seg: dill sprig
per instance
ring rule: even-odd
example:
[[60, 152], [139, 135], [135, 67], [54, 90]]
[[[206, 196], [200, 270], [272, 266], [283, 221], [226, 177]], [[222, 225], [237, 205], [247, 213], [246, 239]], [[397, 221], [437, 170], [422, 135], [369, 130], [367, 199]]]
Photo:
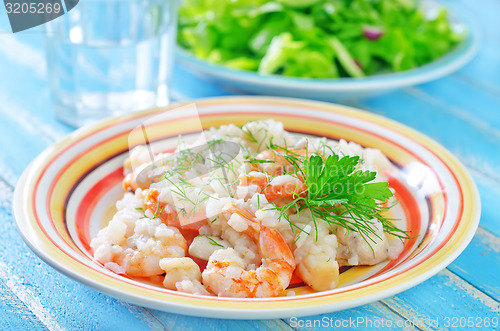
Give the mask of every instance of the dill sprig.
[[195, 237], [203, 237], [207, 238], [209, 242], [211, 245], [224, 248], [224, 246], [219, 243], [214, 239], [206, 235], [199, 235]]
[[[146, 219], [152, 220], [160, 218], [160, 217], [164, 210], [164, 208], [161, 208], [161, 205], [159, 199], [157, 203], [156, 209], [152, 217], [148, 217], [145, 212], [143, 216], [138, 219]], [[141, 207], [140, 210], [144, 210]], [[136, 208], [136, 210], [139, 210], [139, 209]]]
[[[211, 198], [210, 195], [202, 191], [194, 194], [197, 194], [196, 199], [193, 200], [191, 196], [190, 198], [191, 191], [188, 192], [186, 189], [194, 186], [183, 178], [179, 178], [179, 183], [172, 180], [172, 179], [165, 175], [164, 178], [166, 180], [171, 184], [171, 192], [174, 194], [177, 201], [182, 202], [184, 206], [178, 212], [183, 216], [187, 218], [193, 217], [195, 213], [198, 206], [205, 201]], [[186, 207], [190, 207], [188, 211], [186, 211]], [[200, 197], [201, 194], [204, 197]]]
[[257, 145], [257, 151], [260, 151], [262, 147], [265, 142], [267, 136], [267, 129], [263, 127], [259, 128], [256, 132], [265, 132], [266, 134], [264, 134], [262, 139], [260, 140], [257, 139], [251, 129], [244, 125], [240, 127], [243, 133], [243, 134], [242, 138], [248, 142], [252, 143]]
[[335, 225], [357, 232], [371, 247], [371, 243], [376, 243], [374, 237], [381, 239], [376, 231], [374, 219], [382, 224], [384, 232], [402, 239], [410, 239], [408, 231], [401, 230], [393, 224], [393, 220], [383, 214], [394, 206], [385, 204], [393, 195], [386, 182], [372, 182], [376, 176], [376, 172], [357, 170], [362, 161], [358, 156], [346, 156], [340, 157], [334, 153], [325, 157], [317, 155], [305, 156], [285, 147], [278, 146], [271, 143], [270, 147], [277, 151], [295, 168], [294, 172], [302, 177], [306, 188], [306, 192], [294, 192], [296, 197], [288, 203], [282, 206], [275, 205], [273, 209], [278, 209], [281, 218], [285, 218], [291, 226], [303, 230], [291, 222], [288, 215], [292, 212], [300, 212], [306, 209], [310, 211], [315, 228], [316, 238], [318, 238], [317, 220], [326, 221], [333, 230]]
[[277, 161], [273, 160], [268, 160], [252, 158], [248, 158], [243, 161], [246, 163], [253, 164], [270, 163], [274, 163]]
[[[269, 144], [269, 148], [274, 150], [277, 155], [283, 157], [293, 168], [292, 172], [287, 172], [293, 174], [300, 175], [304, 178], [304, 174], [302, 164], [305, 158], [305, 156], [299, 153], [293, 149], [289, 149], [286, 145], [283, 147], [276, 144], [271, 139]], [[308, 151], [306, 147], [306, 156]]]

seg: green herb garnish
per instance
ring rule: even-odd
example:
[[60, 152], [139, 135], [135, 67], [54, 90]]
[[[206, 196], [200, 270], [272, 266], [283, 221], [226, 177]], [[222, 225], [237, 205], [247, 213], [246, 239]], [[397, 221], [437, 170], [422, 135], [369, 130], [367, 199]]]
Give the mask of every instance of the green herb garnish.
[[[163, 212], [164, 208], [161, 208], [160, 201], [158, 200], [156, 209], [154, 213], [153, 217], [148, 217], [145, 213], [140, 219], [148, 218], [147, 219], [153, 220], [159, 218]], [[142, 208], [141, 209], [142, 211]]]
[[243, 161], [246, 163], [253, 164], [270, 163], [274, 163], [277, 161], [271, 160], [266, 160], [260, 159], [250, 158]]
[[210, 244], [216, 246], [224, 248], [225, 247], [212, 238], [206, 235], [199, 235], [195, 237], [204, 237], [208, 239]]
[[306, 192], [294, 192], [297, 197], [286, 205], [273, 207], [280, 211], [280, 218], [284, 218], [294, 227], [288, 216], [290, 208], [299, 212], [305, 209], [309, 209], [315, 226], [316, 238], [318, 238], [317, 221], [326, 221], [332, 226], [337, 225], [360, 234], [363, 239], [371, 246], [370, 242], [376, 242], [372, 235], [374, 235], [380, 239], [375, 230], [373, 219], [377, 220], [382, 224], [384, 232], [403, 239], [410, 238], [407, 231], [401, 230], [392, 223], [392, 219], [386, 217], [383, 213], [393, 207], [384, 205], [393, 194], [389, 188], [387, 182], [372, 182], [376, 176], [376, 172], [356, 170], [362, 160], [357, 156], [346, 156], [340, 157], [336, 154], [329, 155], [326, 159], [318, 155], [300, 156], [293, 151], [280, 147], [289, 162], [295, 166], [303, 164], [302, 169], [297, 169], [295, 173], [303, 175]]

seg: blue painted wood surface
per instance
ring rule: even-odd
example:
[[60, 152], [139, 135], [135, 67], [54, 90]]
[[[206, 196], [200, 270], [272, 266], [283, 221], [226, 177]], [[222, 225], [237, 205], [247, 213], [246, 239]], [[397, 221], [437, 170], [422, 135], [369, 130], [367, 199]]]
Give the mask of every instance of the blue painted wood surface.
[[[405, 292], [369, 305], [334, 313], [297, 319], [244, 321], [221, 320], [190, 317], [162, 312], [131, 305], [96, 292], [60, 274], [40, 260], [23, 242], [16, 229], [12, 214], [12, 192], [21, 173], [33, 158], [49, 145], [71, 132], [72, 128], [59, 122], [52, 116], [42, 33], [39, 28], [14, 35], [9, 32], [7, 17], [0, 6], [0, 242], [3, 248], [0, 252], [0, 329], [38, 330], [137, 329], [176, 330], [262, 330], [317, 329], [341, 322], [348, 327], [356, 326], [360, 329], [375, 328], [377, 321], [390, 329], [401, 329], [400, 324], [409, 329], [465, 329], [451, 327], [452, 318], [472, 318], [476, 323], [482, 319], [483, 330], [495, 329], [491, 323], [487, 328], [484, 321], [500, 315], [500, 186], [500, 18], [500, 0], [457, 0], [469, 8], [471, 15], [475, 15], [482, 26], [483, 43], [477, 56], [472, 62], [454, 74], [433, 82], [397, 91], [383, 96], [357, 101], [349, 104], [394, 119], [429, 135], [453, 152], [469, 169], [479, 188], [483, 208], [479, 230], [468, 248], [447, 268], [427, 281]], [[222, 88], [199, 79], [181, 67], [176, 66], [174, 72], [174, 97], [188, 99], [232, 94]], [[411, 321], [421, 323], [412, 326]]]

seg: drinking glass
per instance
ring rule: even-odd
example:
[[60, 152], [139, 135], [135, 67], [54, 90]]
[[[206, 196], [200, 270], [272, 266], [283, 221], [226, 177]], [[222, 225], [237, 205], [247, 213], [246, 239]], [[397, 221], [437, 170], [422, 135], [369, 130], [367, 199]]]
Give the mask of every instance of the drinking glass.
[[176, 0], [80, 0], [76, 7], [62, 16], [48, 23], [46, 38], [48, 69], [51, 84], [54, 112], [59, 119], [74, 126], [78, 126], [107, 117], [157, 106], [165, 106], [169, 101], [169, 87], [173, 54], [176, 32]]

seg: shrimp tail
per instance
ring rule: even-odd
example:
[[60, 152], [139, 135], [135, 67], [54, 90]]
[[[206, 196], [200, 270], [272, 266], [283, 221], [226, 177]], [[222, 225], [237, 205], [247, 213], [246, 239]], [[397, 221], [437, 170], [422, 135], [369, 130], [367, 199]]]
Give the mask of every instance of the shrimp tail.
[[295, 258], [290, 248], [279, 231], [275, 229], [265, 227], [261, 229], [259, 237], [259, 248], [260, 254], [263, 258], [263, 265], [275, 272], [279, 279], [284, 291], [288, 286], [291, 280], [290, 276], [296, 268]]

